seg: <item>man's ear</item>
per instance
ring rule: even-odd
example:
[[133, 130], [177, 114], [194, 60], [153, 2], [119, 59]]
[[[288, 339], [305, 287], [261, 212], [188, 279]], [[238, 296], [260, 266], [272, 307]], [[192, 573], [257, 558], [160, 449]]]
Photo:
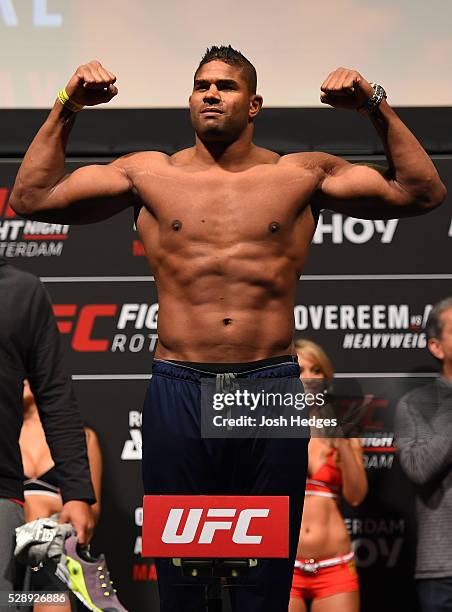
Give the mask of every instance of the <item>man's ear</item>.
[[262, 96], [254, 94], [250, 99], [249, 111], [249, 115], [250, 119], [254, 119], [260, 111], [262, 107], [263, 103], [263, 99]]
[[440, 360], [444, 360], [444, 350], [443, 352], [441, 341], [436, 338], [432, 338], [428, 340], [428, 344], [427, 345], [429, 350], [434, 357]]

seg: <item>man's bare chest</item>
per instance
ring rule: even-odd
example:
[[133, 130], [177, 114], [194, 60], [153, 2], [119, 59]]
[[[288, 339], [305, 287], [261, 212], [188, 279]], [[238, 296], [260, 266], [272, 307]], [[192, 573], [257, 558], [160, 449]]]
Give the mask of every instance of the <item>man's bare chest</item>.
[[314, 187], [312, 177], [291, 171], [276, 172], [271, 170], [263, 173], [202, 173], [176, 172], [159, 175], [138, 177], [134, 182], [139, 195], [146, 209], [162, 227], [170, 227], [178, 232], [183, 228], [196, 227], [204, 233], [222, 228], [225, 233], [232, 227], [257, 228], [266, 232], [274, 233], [293, 224], [306, 207]]

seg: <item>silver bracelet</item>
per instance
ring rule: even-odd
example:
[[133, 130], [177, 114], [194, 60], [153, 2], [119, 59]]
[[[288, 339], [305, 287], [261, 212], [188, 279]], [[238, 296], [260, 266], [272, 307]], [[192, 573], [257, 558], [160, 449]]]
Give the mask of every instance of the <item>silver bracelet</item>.
[[357, 111], [368, 114], [372, 114], [379, 106], [383, 100], [388, 98], [385, 90], [381, 85], [374, 83], [370, 83], [375, 93], [361, 106], [357, 108]]

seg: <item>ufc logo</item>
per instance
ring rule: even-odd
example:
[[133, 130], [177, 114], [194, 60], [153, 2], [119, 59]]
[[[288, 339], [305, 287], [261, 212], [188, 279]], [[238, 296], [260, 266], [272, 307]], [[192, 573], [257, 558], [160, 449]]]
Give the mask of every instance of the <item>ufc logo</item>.
[[145, 496], [143, 506], [142, 555], [152, 557], [267, 557], [288, 558], [288, 497], [281, 496]]
[[[201, 520], [203, 509], [190, 509], [188, 515], [183, 531], [179, 536], [177, 533], [184, 510], [183, 508], [177, 508], [170, 511], [162, 536], [162, 542], [169, 544], [187, 544], [193, 542]], [[232, 537], [232, 541], [237, 544], [260, 544], [262, 540], [262, 535], [247, 535], [248, 528], [253, 517], [268, 517], [270, 509], [266, 508], [264, 509], [245, 509], [240, 512]], [[231, 530], [233, 524], [232, 521], [209, 521], [205, 520], [198, 539], [199, 544], [208, 544], [212, 543], [216, 530]], [[228, 517], [235, 517], [237, 509], [229, 509], [208, 509], [206, 518], [213, 517], [223, 518]]]
[[58, 304], [53, 306], [54, 313], [56, 318], [59, 331], [63, 334], [72, 334], [71, 344], [73, 351], [84, 352], [104, 352], [109, 349], [109, 339], [93, 338], [93, 331], [97, 320], [104, 318], [114, 318], [119, 307], [115, 304], [89, 304], [82, 306], [76, 319], [77, 309], [77, 304]]

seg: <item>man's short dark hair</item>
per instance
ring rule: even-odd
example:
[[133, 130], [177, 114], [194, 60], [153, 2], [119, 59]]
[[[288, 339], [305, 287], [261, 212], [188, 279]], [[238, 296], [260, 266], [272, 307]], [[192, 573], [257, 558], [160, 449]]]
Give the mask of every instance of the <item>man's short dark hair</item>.
[[429, 315], [426, 326], [427, 338], [430, 339], [434, 338], [439, 339], [441, 338], [444, 324], [441, 318], [441, 314], [447, 310], [452, 309], [452, 297], [447, 297], [434, 305]]
[[230, 65], [236, 66], [241, 68], [249, 85], [249, 91], [253, 94], [255, 94], [257, 90], [257, 74], [254, 66], [241, 52], [236, 50], [230, 45], [226, 46], [213, 46], [207, 49], [195, 73], [195, 78], [201, 66], [215, 60], [221, 61]]

